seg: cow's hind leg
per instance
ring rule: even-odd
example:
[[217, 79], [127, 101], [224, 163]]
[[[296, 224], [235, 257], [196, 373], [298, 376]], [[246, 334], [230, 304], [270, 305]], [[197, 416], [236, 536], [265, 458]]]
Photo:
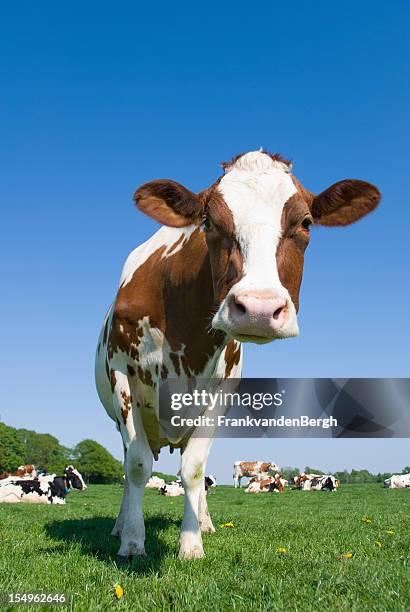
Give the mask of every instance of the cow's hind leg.
[[202, 558], [204, 555], [201, 533], [199, 522], [199, 501], [204, 485], [205, 466], [212, 440], [200, 438], [191, 438], [182, 456], [181, 477], [185, 491], [184, 510], [184, 516], [181, 528], [179, 555], [179, 559], [187, 559]]

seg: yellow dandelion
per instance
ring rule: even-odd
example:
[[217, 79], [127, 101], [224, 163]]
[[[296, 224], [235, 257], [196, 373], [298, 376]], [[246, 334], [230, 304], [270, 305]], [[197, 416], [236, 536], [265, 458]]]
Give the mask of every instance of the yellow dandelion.
[[279, 553], [283, 554], [287, 553], [288, 549], [285, 547], [279, 547], [275, 550]]
[[234, 527], [234, 523], [232, 522], [228, 522], [220, 524], [220, 527], [223, 528], [232, 528]]
[[373, 522], [371, 518], [365, 516], [361, 518], [362, 522], [367, 523], [368, 523], [368, 524]]
[[354, 553], [350, 551], [348, 551], [337, 557], [340, 560], [345, 560], [352, 559], [354, 555]]
[[391, 529], [387, 530], [386, 529], [386, 533], [390, 535], [395, 535], [395, 530]]
[[377, 540], [373, 543], [380, 548], [382, 548], [383, 545], [381, 541], [377, 541]]
[[124, 594], [124, 592], [122, 587], [120, 584], [116, 584], [114, 587], [115, 595], [118, 600], [122, 598]]

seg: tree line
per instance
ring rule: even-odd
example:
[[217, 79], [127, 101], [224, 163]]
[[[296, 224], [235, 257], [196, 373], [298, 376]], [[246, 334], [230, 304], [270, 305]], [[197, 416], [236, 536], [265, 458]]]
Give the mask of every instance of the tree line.
[[[62, 446], [55, 436], [24, 429], [17, 429], [0, 422], [0, 473], [6, 471], [15, 471], [18, 466], [25, 464], [34, 464], [37, 468], [50, 473], [62, 474], [66, 465], [73, 463], [88, 483], [101, 484], [117, 482], [122, 482], [123, 472], [123, 464], [113, 457], [106, 448], [94, 440], [86, 439], [80, 442], [72, 449]], [[345, 470], [332, 473], [343, 484], [381, 483], [393, 474], [389, 472], [373, 474], [366, 470], [359, 470], [353, 469], [349, 472]], [[281, 470], [281, 475], [289, 480], [301, 473], [299, 468], [287, 466]], [[323, 470], [306, 465], [303, 471], [307, 473], [324, 474]], [[401, 473], [410, 473], [410, 466], [406, 466]], [[167, 480], [171, 480], [175, 477], [167, 475]]]
[[25, 464], [34, 464], [36, 468], [51, 473], [62, 474], [67, 464], [74, 464], [88, 483], [110, 483], [122, 481], [123, 471], [122, 463], [113, 457], [106, 448], [94, 440], [86, 439], [78, 443], [73, 449], [62, 446], [57, 438], [49, 434], [45, 434], [25, 429], [17, 429], [0, 422], [0, 472], [15, 471], [18, 466]]

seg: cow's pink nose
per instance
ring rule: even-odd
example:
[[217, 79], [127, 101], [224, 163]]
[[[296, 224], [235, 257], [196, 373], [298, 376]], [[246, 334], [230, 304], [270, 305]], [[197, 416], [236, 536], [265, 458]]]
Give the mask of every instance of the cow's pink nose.
[[245, 293], [232, 296], [229, 311], [232, 326], [233, 326], [235, 333], [254, 336], [269, 336], [280, 330], [286, 323], [288, 316], [288, 302], [284, 297], [273, 294], [261, 293]]

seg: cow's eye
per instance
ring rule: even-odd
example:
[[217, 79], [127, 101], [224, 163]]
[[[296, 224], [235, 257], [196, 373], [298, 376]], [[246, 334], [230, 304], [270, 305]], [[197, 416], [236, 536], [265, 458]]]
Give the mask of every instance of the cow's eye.
[[207, 218], [204, 218], [201, 224], [201, 229], [205, 232], [207, 232], [211, 230], [212, 229], [212, 225], [211, 221]]
[[309, 229], [312, 224], [312, 220], [308, 217], [303, 220], [302, 225], [303, 229], [309, 231]]

